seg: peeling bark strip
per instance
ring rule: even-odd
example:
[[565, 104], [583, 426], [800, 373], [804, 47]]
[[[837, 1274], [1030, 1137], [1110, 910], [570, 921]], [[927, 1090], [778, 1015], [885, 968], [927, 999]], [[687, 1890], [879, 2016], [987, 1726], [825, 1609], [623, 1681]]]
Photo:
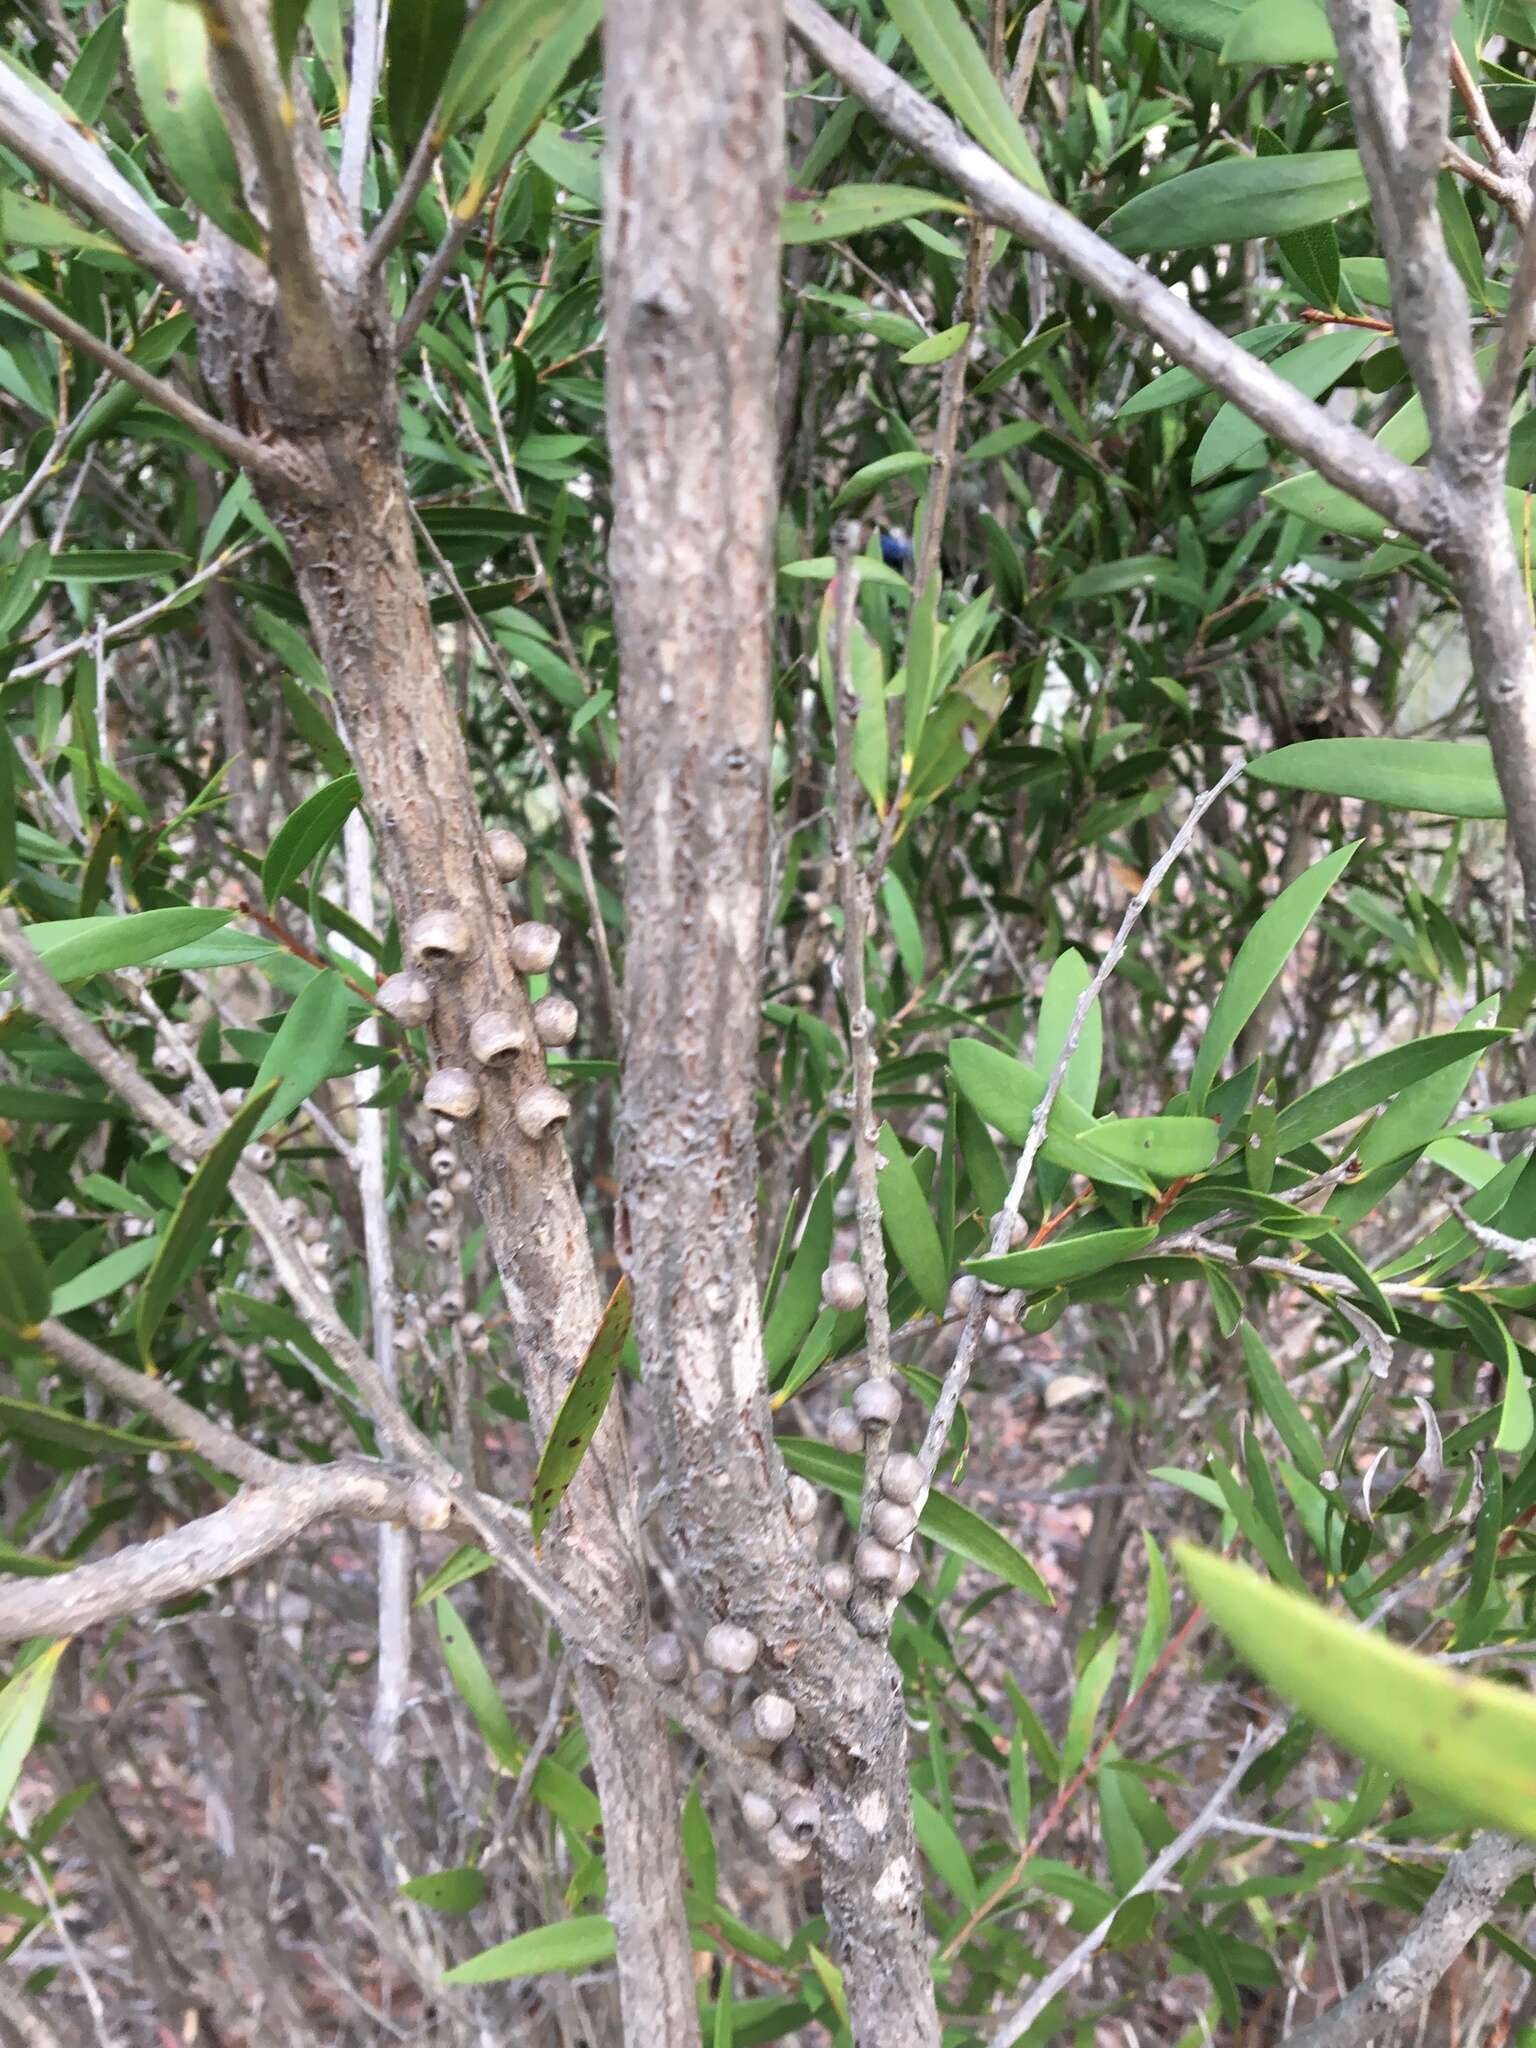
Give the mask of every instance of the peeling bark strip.
[[759, 1637], [775, 1689], [793, 1700], [826, 1818], [818, 1847], [824, 1899], [859, 2048], [934, 2048], [939, 2039], [911, 1821], [898, 1671], [878, 1644], [864, 1642], [822, 1591], [811, 1546], [791, 1523], [767, 1398], [756, 1275], [754, 1092], [768, 857], [772, 583], [783, 56], [780, 0], [630, 0], [607, 13], [605, 249], [609, 414], [617, 508], [611, 556], [620, 647], [627, 917], [623, 1186], [639, 1344], [655, 1410], [671, 1531], [691, 1589], [708, 1617], [742, 1623]]

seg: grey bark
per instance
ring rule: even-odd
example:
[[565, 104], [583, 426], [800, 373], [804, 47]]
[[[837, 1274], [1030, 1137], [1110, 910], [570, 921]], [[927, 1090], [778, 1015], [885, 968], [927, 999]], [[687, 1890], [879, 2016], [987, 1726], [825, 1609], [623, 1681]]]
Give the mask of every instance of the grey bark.
[[933, 2048], [939, 2039], [911, 1820], [898, 1672], [880, 1645], [863, 1641], [822, 1590], [810, 1546], [790, 1521], [767, 1395], [756, 1275], [754, 1092], [769, 846], [771, 647], [779, 222], [783, 193], [781, 10], [776, 0], [636, 0], [607, 14], [605, 250], [609, 412], [617, 507], [611, 558], [620, 646], [628, 937], [620, 1235], [634, 1287], [637, 1335], [656, 1414], [669, 1529], [691, 1592], [710, 1618], [745, 1624], [763, 1643], [759, 1671], [794, 1702], [826, 1818], [818, 1849], [825, 1906], [860, 2048]]

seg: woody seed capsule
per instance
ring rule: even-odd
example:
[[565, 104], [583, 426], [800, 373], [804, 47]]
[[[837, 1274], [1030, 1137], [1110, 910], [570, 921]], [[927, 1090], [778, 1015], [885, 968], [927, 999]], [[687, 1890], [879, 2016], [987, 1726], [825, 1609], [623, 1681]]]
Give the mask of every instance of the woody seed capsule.
[[892, 1585], [899, 1574], [900, 1556], [893, 1548], [873, 1538], [865, 1538], [858, 1544], [855, 1556], [855, 1567], [860, 1579], [870, 1585]]
[[568, 1120], [571, 1105], [560, 1089], [552, 1085], [542, 1084], [531, 1089], [518, 1100], [515, 1111], [516, 1120], [522, 1133], [531, 1140], [540, 1140]]
[[497, 1010], [485, 1013], [475, 1019], [470, 1028], [469, 1049], [472, 1057], [481, 1065], [488, 1068], [498, 1068], [509, 1064], [516, 1055], [529, 1047], [528, 1033], [522, 1023], [509, 1012]]
[[796, 1710], [790, 1701], [777, 1694], [764, 1693], [754, 1701], [750, 1710], [753, 1727], [760, 1737], [774, 1745], [787, 1739], [793, 1732], [796, 1719]]
[[645, 1646], [644, 1661], [648, 1674], [658, 1684], [673, 1684], [681, 1680], [686, 1673], [688, 1662], [686, 1648], [681, 1638], [673, 1633], [661, 1633], [652, 1637]]
[[842, 1406], [833, 1410], [828, 1420], [825, 1432], [827, 1441], [831, 1447], [848, 1454], [857, 1454], [863, 1450], [863, 1433], [861, 1425], [851, 1409]]
[[445, 971], [461, 966], [470, 954], [473, 942], [471, 929], [466, 918], [458, 912], [450, 910], [424, 914], [413, 922], [407, 935], [407, 956], [418, 966], [431, 971]]
[[881, 1491], [889, 1500], [906, 1505], [913, 1505], [924, 1488], [924, 1474], [920, 1459], [913, 1454], [897, 1452], [887, 1457], [881, 1476]]
[[711, 1628], [704, 1639], [703, 1650], [706, 1662], [716, 1670], [731, 1676], [740, 1676], [750, 1671], [757, 1659], [760, 1648], [759, 1640], [751, 1630], [731, 1622], [720, 1622]]
[[525, 871], [527, 863], [527, 849], [516, 833], [509, 830], [496, 830], [487, 834], [486, 843], [491, 862], [499, 880], [508, 883], [517, 881]]
[[403, 971], [390, 976], [377, 987], [375, 999], [379, 1007], [403, 1028], [416, 1028], [426, 1024], [434, 1007], [432, 986], [424, 975], [415, 971]]
[[873, 1535], [880, 1541], [893, 1547], [901, 1545], [915, 1530], [918, 1516], [912, 1506], [898, 1502], [887, 1497], [877, 1503], [871, 1515], [870, 1526]]
[[863, 1306], [866, 1299], [865, 1283], [859, 1267], [854, 1262], [840, 1261], [827, 1266], [822, 1277], [822, 1299], [826, 1306], [840, 1313], [851, 1312]]
[[510, 938], [510, 951], [514, 965], [525, 975], [546, 972], [553, 963], [560, 947], [560, 935], [551, 925], [530, 920], [515, 926]]
[[562, 1047], [574, 1041], [579, 1025], [579, 1013], [574, 1002], [562, 995], [550, 994], [540, 999], [533, 1007], [532, 1015], [534, 1027], [540, 1043], [548, 1047]]
[[428, 1081], [422, 1097], [426, 1108], [434, 1114], [457, 1122], [467, 1120], [475, 1115], [480, 1105], [480, 1090], [472, 1074], [462, 1068], [448, 1067], [437, 1070]]
[[899, 1418], [901, 1406], [901, 1394], [893, 1379], [872, 1377], [861, 1383], [855, 1391], [852, 1404], [854, 1417], [866, 1429], [879, 1425], [894, 1425]]

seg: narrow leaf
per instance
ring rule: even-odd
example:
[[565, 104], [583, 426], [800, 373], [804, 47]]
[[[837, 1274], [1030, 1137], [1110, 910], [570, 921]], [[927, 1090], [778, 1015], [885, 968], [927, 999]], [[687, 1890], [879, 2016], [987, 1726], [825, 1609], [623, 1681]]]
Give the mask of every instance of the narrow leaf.
[[306, 870], [319, 851], [333, 840], [360, 799], [360, 784], [355, 774], [347, 773], [318, 789], [292, 812], [274, 836], [262, 866], [262, 888], [268, 904], [275, 904]]
[[446, 1971], [441, 1981], [447, 1985], [474, 1985], [525, 1978], [553, 1972], [571, 1972], [611, 1961], [617, 1951], [613, 1923], [603, 1915], [578, 1916], [515, 1936]]
[[879, 1130], [878, 1149], [885, 1163], [877, 1176], [877, 1190], [884, 1226], [898, 1260], [926, 1309], [941, 1315], [947, 1301], [949, 1274], [925, 1189], [889, 1123]]
[[1427, 741], [1384, 738], [1355, 738], [1300, 742], [1254, 759], [1247, 772], [1253, 779], [1286, 788], [1298, 788], [1382, 803], [1390, 807], [1464, 818], [1500, 818], [1505, 810], [1489, 744], [1484, 741]]
[[540, 1457], [532, 1489], [531, 1528], [536, 1547], [576, 1473], [608, 1403], [632, 1319], [632, 1298], [627, 1274], [616, 1286], [585, 1356], [563, 1400]]
[[286, 1014], [263, 1057], [252, 1090], [274, 1089], [256, 1135], [287, 1118], [332, 1071], [347, 1039], [351, 998], [341, 975], [331, 969], [315, 973]]

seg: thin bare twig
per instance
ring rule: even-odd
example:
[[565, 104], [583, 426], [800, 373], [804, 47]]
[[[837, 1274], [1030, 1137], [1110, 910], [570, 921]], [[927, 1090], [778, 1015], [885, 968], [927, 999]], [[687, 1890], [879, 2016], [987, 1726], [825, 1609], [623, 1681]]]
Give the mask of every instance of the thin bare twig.
[[[1203, 816], [1247, 766], [1245, 759], [1232, 764], [1217, 784], [1197, 798], [1188, 815], [1126, 909], [1119, 928], [1095, 974], [1077, 1002], [1063, 1046], [1036, 1109], [1006, 1201], [994, 1221], [989, 1248], [991, 1257], [1008, 1251], [1013, 1230], [1053, 1109], [1091, 1007], [1127, 948], [1132, 933], [1164, 877], [1193, 838]], [[968, 1380], [987, 1311], [986, 1296], [978, 1289], [967, 1313], [961, 1336], [930, 1419], [920, 1455], [930, 1483]]]
[[1167, 1846], [1117, 1904], [1053, 1969], [1040, 1979], [1029, 1996], [992, 2034], [987, 2048], [1010, 2048], [1102, 1947], [1118, 1914], [1132, 1898], [1162, 1888], [1165, 1881], [1188, 1852], [1225, 1820], [1225, 1804], [1239, 1780], [1279, 1737], [1282, 1724], [1278, 1723], [1256, 1741], [1251, 1726], [1245, 1732], [1238, 1754], [1199, 1813]]
[[339, 183], [343, 199], [354, 219], [361, 219], [363, 185], [381, 64], [388, 0], [356, 0], [352, 16], [351, 63], [346, 111], [343, 120]]
[[306, 484], [303, 466], [289, 451], [257, 441], [216, 419], [166, 381], [154, 375], [62, 311], [36, 289], [14, 277], [0, 277], [0, 300], [36, 322], [78, 353], [102, 365], [157, 407], [201, 435], [225, 459], [287, 490], [303, 490]]

